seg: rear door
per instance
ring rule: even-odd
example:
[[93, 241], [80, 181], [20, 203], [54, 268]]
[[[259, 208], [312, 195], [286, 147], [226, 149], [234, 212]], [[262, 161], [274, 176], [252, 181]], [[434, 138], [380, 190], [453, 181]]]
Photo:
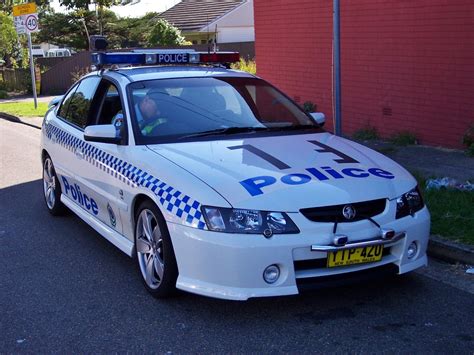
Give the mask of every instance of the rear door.
[[97, 76], [91, 76], [83, 79], [66, 95], [57, 112], [58, 119], [47, 129], [52, 141], [56, 146], [52, 151], [52, 157], [61, 186], [63, 195], [72, 202], [79, 206], [93, 216], [102, 220], [107, 214], [99, 195], [89, 183], [84, 178], [89, 170], [93, 168], [85, 152], [87, 146], [84, 140], [84, 129], [92, 119], [91, 113], [94, 106], [94, 97], [101, 78]]

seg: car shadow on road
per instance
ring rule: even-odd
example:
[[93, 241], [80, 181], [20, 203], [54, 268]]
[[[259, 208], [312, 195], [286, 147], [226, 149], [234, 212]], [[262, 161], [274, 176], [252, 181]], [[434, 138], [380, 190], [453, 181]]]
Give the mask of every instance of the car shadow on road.
[[[23, 332], [28, 345], [22, 350], [80, 349], [86, 351], [133, 349], [138, 352], [157, 349], [181, 352], [202, 350], [246, 352], [268, 352], [273, 350], [285, 352], [305, 352], [317, 345], [329, 351], [328, 345], [341, 345], [348, 349], [371, 349], [370, 344], [389, 348], [396, 341], [409, 342], [414, 332], [420, 337], [427, 337], [434, 345], [439, 337], [449, 339], [440, 343], [438, 350], [461, 349], [471, 338], [464, 333], [451, 334], [450, 329], [462, 322], [463, 312], [444, 305], [447, 296], [452, 302], [466, 302], [463, 293], [452, 294], [451, 289], [419, 274], [400, 278], [392, 277], [292, 296], [254, 299], [244, 302], [219, 300], [181, 292], [175, 298], [155, 299], [146, 292], [134, 261], [102, 237], [72, 213], [59, 217], [52, 217], [45, 208], [41, 180], [37, 180], [0, 189], [0, 272], [2, 322], [9, 325], [2, 336], [12, 346], [7, 349], [17, 350], [15, 341]], [[444, 331], [434, 334], [431, 327], [442, 326]]]

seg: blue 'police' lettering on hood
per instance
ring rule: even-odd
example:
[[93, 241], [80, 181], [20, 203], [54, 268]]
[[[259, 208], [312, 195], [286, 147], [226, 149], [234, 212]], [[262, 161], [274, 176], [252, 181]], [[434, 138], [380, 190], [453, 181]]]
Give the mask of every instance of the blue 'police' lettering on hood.
[[[309, 174], [298, 173], [288, 174], [281, 177], [279, 181], [287, 185], [299, 185], [308, 183], [313, 179], [321, 181], [332, 179], [343, 179], [347, 177], [354, 178], [366, 178], [372, 175], [373, 176], [385, 179], [394, 179], [395, 177], [392, 173], [378, 168], [370, 168], [366, 170], [358, 168], [344, 168], [339, 172], [332, 168], [327, 166], [323, 166], [318, 169], [313, 167], [305, 169]], [[240, 183], [248, 192], [252, 196], [260, 195], [264, 193], [263, 188], [277, 183], [277, 179], [272, 176], [259, 176], [240, 181]]]

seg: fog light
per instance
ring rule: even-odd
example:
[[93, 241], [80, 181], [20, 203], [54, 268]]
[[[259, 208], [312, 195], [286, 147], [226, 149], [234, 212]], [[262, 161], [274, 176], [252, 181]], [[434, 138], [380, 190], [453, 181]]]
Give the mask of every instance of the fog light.
[[278, 279], [280, 275], [280, 270], [278, 266], [276, 265], [270, 265], [264, 270], [263, 277], [266, 283], [272, 284], [275, 283]]
[[408, 259], [412, 259], [417, 253], [418, 249], [417, 244], [416, 242], [412, 242], [408, 247], [407, 251], [407, 255]]

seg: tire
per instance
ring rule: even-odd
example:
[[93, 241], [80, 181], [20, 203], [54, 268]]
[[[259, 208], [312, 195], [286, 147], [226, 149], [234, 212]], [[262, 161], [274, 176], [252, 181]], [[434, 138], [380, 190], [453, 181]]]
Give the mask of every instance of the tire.
[[51, 158], [47, 155], [43, 162], [43, 189], [46, 206], [49, 212], [54, 216], [62, 215], [66, 209], [65, 205], [60, 201], [61, 193], [61, 187], [54, 168]]
[[178, 275], [178, 269], [170, 236], [164, 219], [158, 208], [153, 202], [146, 200], [140, 204], [135, 216], [135, 245], [137, 265], [146, 289], [156, 298], [164, 298], [174, 295], [176, 291], [176, 282]]

